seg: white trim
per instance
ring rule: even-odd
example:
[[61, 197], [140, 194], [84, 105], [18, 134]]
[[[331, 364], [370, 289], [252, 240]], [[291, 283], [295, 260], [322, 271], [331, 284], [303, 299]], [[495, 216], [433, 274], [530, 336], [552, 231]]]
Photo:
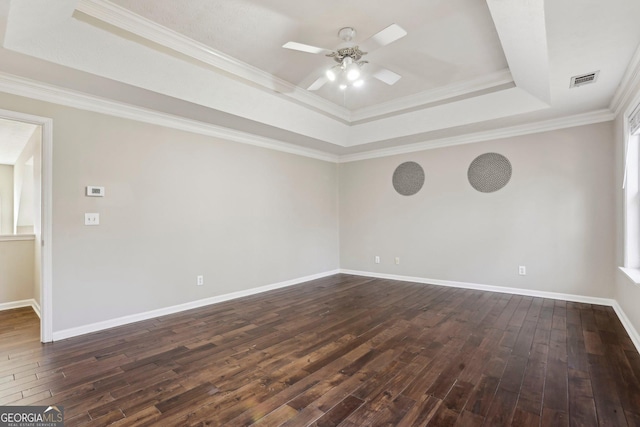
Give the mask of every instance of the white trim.
[[508, 287], [479, 284], [466, 282], [462, 282], [414, 277], [380, 273], [359, 271], [344, 269], [340, 269], [340, 273], [361, 276], [419, 283], [450, 287], [478, 290], [511, 294], [528, 296], [583, 303], [599, 305], [612, 306], [616, 302], [612, 299], [560, 293]]
[[640, 354], [640, 335], [634, 327], [617, 301], [614, 300], [612, 306], [622, 324], [636, 348]]
[[380, 116], [398, 114], [404, 110], [421, 107], [435, 102], [439, 102], [509, 83], [513, 83], [513, 79], [508, 68], [497, 72], [464, 82], [453, 84], [395, 99], [390, 101], [359, 109], [354, 111], [351, 116], [351, 124], [361, 121], [365, 121]]
[[610, 104], [609, 109], [617, 116], [629, 99], [629, 97], [633, 95], [634, 88], [640, 84], [640, 45], [635, 52], [630, 62], [629, 63], [621, 81], [618, 86]]
[[12, 310], [13, 309], [28, 307], [32, 307], [36, 314], [40, 317], [40, 313], [39, 306], [35, 300], [36, 299], [25, 299], [27, 300], [22, 300], [3, 303], [0, 303], [0, 311]]
[[447, 138], [438, 139], [417, 143], [341, 156], [339, 162], [342, 163], [377, 158], [409, 153], [438, 148], [465, 144], [532, 134], [610, 121], [615, 120], [615, 115], [607, 109], [597, 111], [527, 124], [468, 134]]
[[640, 269], [633, 268], [619, 267], [618, 268], [635, 284], [640, 284]]
[[254, 288], [212, 297], [158, 309], [99, 322], [54, 332], [52, 340], [57, 341], [102, 330], [137, 322], [176, 313], [201, 307], [261, 293], [290, 286], [297, 285], [306, 282], [338, 274], [340, 270], [335, 270], [312, 275]]
[[39, 318], [41, 319], [41, 310], [40, 306], [36, 300], [34, 299], [32, 299], [31, 306], [34, 311]]
[[35, 238], [35, 235], [31, 234], [22, 234], [18, 235], [0, 235], [0, 242], [13, 241], [27, 241], [31, 240], [32, 242]]
[[[80, 109], [167, 127], [223, 139], [330, 162], [341, 163], [396, 155], [444, 147], [512, 137], [610, 121], [615, 119], [615, 115], [607, 109], [571, 116], [493, 130], [462, 135], [454, 137], [426, 141], [419, 143], [340, 156], [231, 129], [187, 119], [85, 94], [0, 72], [0, 91], [26, 97]], [[46, 140], [46, 129], [43, 129], [43, 141]]]
[[620, 267], [621, 271], [634, 282], [638, 284], [636, 275], [632, 270], [638, 266], [638, 244], [631, 228], [638, 228], [638, 223], [637, 218], [632, 217], [637, 213], [638, 208], [637, 203], [636, 194], [632, 194], [632, 187], [637, 187], [638, 170], [635, 168], [630, 168], [629, 162], [633, 161], [635, 166], [637, 167], [637, 136], [630, 135], [629, 120], [630, 116], [634, 113], [640, 103], [640, 93], [639, 91], [628, 104], [621, 119], [623, 128], [623, 148], [624, 152], [623, 163], [623, 180], [622, 184], [623, 194], [622, 200], [623, 204], [622, 218], [623, 224], [623, 257], [624, 267]]
[[41, 318], [41, 341], [45, 343], [53, 341], [53, 219], [53, 119], [41, 119], [42, 130], [41, 185], [42, 200], [41, 235], [41, 275], [40, 300], [42, 304], [43, 314]]
[[40, 299], [42, 307], [38, 306], [38, 314], [41, 319], [41, 342], [52, 342], [53, 326], [53, 310], [52, 293], [53, 286], [52, 263], [52, 192], [53, 138], [53, 119], [18, 112], [0, 109], [0, 117], [26, 122], [42, 126], [41, 146], [42, 150], [42, 179], [41, 186], [42, 206], [41, 229], [41, 243], [42, 247], [41, 256]]
[[215, 125], [187, 119], [160, 112], [102, 98], [42, 83], [5, 73], [0, 73], [0, 91], [17, 95], [66, 106], [132, 120], [163, 126], [185, 131], [251, 145], [326, 161], [337, 162], [338, 156], [288, 143], [235, 130]]

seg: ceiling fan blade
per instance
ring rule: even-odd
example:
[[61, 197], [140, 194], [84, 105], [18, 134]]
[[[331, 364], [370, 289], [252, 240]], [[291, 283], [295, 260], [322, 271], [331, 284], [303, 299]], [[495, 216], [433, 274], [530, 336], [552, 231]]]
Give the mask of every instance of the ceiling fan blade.
[[313, 46], [290, 41], [286, 43], [281, 47], [285, 48], [314, 54], [322, 54], [320, 53], [329, 54], [333, 51], [326, 49], [322, 48]]
[[400, 75], [392, 71], [385, 68], [378, 68], [373, 72], [372, 76], [377, 79], [387, 84], [388, 85], [392, 85], [399, 81], [401, 77]]
[[360, 49], [366, 52], [370, 52], [376, 49], [387, 45], [407, 35], [407, 32], [400, 26], [396, 24], [391, 24], [391, 25], [382, 30], [360, 44]]
[[315, 91], [320, 89], [328, 80], [325, 76], [321, 76], [310, 85], [307, 89], [307, 90], [311, 91]]

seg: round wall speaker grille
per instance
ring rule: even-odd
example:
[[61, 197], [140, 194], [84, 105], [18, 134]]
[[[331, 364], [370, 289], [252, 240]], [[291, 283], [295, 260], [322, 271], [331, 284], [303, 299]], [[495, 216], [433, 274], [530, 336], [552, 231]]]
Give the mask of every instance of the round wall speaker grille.
[[510, 180], [512, 173], [512, 166], [508, 159], [502, 155], [497, 153], [485, 153], [475, 158], [470, 165], [468, 171], [468, 179], [471, 186], [479, 192], [488, 193], [497, 191], [503, 188]]
[[416, 194], [423, 186], [425, 179], [425, 174], [423, 168], [417, 163], [409, 161], [410, 162], [405, 162], [399, 165], [394, 172], [392, 180], [394, 189], [400, 194], [406, 196], [410, 196]]

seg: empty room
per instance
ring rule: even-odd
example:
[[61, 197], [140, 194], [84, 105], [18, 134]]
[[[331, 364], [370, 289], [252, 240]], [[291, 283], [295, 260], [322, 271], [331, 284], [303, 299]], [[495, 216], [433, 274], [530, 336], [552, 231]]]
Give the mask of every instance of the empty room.
[[0, 426], [41, 419], [58, 426], [640, 426], [640, 15], [638, 0], [428, 0], [403, 2], [256, 0], [0, 0]]

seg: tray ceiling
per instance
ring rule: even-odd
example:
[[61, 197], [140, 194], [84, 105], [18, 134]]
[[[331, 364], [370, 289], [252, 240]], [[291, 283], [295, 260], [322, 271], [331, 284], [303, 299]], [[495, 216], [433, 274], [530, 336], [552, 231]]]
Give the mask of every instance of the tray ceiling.
[[[611, 119], [620, 100], [620, 87], [633, 78], [638, 59], [640, 2], [629, 0], [584, 3], [573, 0], [458, 0], [387, 2], [373, 6], [364, 0], [311, 2], [287, 0], [192, 0], [181, 2], [166, 0], [0, 0], [0, 27], [4, 34], [0, 56], [0, 77], [13, 82], [16, 78], [110, 101], [190, 122], [190, 127], [207, 126], [266, 141], [335, 155], [350, 156], [372, 151], [384, 153], [410, 146], [440, 146], [451, 139], [473, 141], [472, 135], [518, 126], [534, 130], [539, 123], [578, 123]], [[357, 43], [393, 23], [403, 26], [408, 35], [371, 53], [364, 58], [403, 76], [393, 87], [370, 78], [362, 89], [349, 89], [345, 94], [329, 83], [316, 93], [304, 89], [334, 62], [329, 58], [281, 48], [288, 40], [333, 49], [340, 43], [336, 32], [345, 25], [357, 28]], [[570, 77], [599, 70], [597, 83], [570, 90]]]

